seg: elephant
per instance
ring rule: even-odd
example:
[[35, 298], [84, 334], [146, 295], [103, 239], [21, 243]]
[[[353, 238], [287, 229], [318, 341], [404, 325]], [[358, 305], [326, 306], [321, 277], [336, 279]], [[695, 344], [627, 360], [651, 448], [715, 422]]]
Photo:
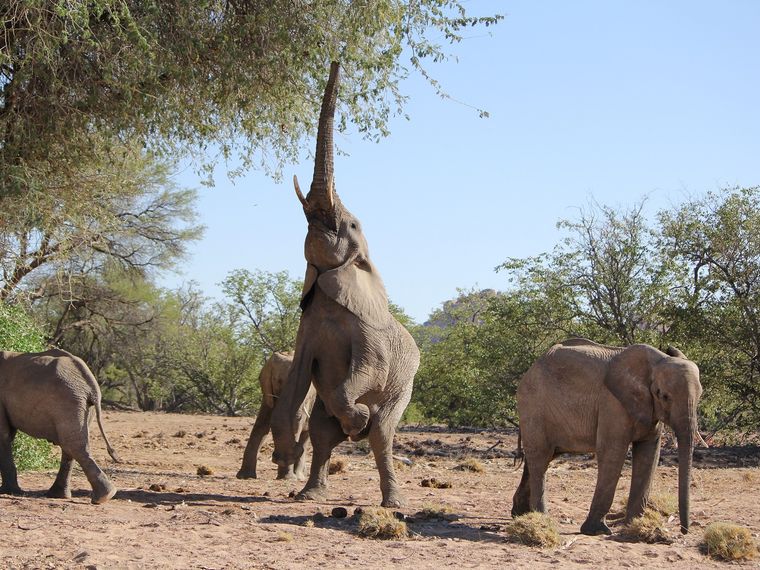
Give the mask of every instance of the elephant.
[[386, 291], [377, 269], [370, 259], [367, 242], [358, 219], [344, 207], [335, 190], [333, 175], [333, 124], [337, 94], [339, 63], [332, 62], [319, 119], [313, 179], [308, 196], [304, 197], [294, 176], [295, 191], [309, 225], [304, 248], [307, 264], [300, 306], [302, 310], [297, 336], [294, 361], [288, 380], [273, 411], [272, 430], [275, 446], [273, 461], [281, 466], [293, 463], [304, 451], [295, 440], [297, 429], [296, 414], [312, 382], [316, 389], [317, 396], [309, 424], [313, 453], [309, 477], [296, 499], [315, 500], [326, 496], [329, 461], [333, 448], [342, 441], [368, 438], [379, 474], [383, 507], [402, 506], [403, 500], [393, 469], [392, 447], [396, 427], [411, 397], [413, 379], [419, 364], [419, 351], [411, 335], [390, 313]]
[[670, 347], [664, 352], [646, 344], [636, 344], [624, 348], [601, 345], [587, 339], [575, 338], [554, 345], [530, 367], [520, 380], [517, 392], [520, 434], [524, 451], [524, 466], [521, 480], [513, 498], [512, 516], [517, 516], [530, 511], [545, 512], [544, 493], [545, 475], [549, 462], [560, 453], [596, 452], [598, 467], [597, 483], [589, 512], [581, 528], [582, 534], [611, 534], [605, 518], [612, 504], [616, 488], [630, 443], [632, 448], [632, 468], [631, 485], [626, 513], [626, 523], [642, 514], [646, 505], [659, 456], [663, 422], [672, 428], [677, 439], [679, 471], [679, 512], [681, 533], [688, 533], [690, 504], [689, 491], [693, 449], [696, 440], [701, 440], [697, 426], [697, 406], [702, 392], [697, 365], [678, 350]]
[[[274, 352], [265, 363], [260, 373], [259, 378], [262, 394], [262, 402], [253, 427], [244, 453], [242, 465], [236, 476], [240, 479], [257, 479], [257, 458], [264, 438], [270, 431], [272, 411], [285, 383], [288, 379], [288, 373], [293, 361], [293, 352]], [[316, 390], [311, 386], [304, 401], [297, 413], [296, 424], [297, 425], [296, 438], [301, 446], [305, 447], [309, 439], [308, 420], [312, 410], [316, 396]], [[294, 464], [278, 467], [277, 479], [291, 479], [296, 478], [300, 480], [304, 478], [306, 469], [304, 457], [302, 454]]]
[[92, 487], [91, 502], [99, 505], [111, 499], [116, 492], [116, 488], [92, 458], [89, 447], [89, 433], [90, 407], [94, 407], [98, 424], [109, 454], [116, 463], [121, 461], [106, 436], [101, 419], [101, 393], [96, 379], [85, 363], [79, 358], [63, 350], [53, 349], [44, 352], [30, 353], [0, 351], [0, 471], [2, 478], [1, 494], [23, 494], [17, 482], [17, 472], [12, 453], [12, 444], [17, 430], [60, 446], [62, 451], [59, 471], [53, 484], [47, 492], [47, 496], [53, 498], [70, 498], [72, 461], [77, 460]]

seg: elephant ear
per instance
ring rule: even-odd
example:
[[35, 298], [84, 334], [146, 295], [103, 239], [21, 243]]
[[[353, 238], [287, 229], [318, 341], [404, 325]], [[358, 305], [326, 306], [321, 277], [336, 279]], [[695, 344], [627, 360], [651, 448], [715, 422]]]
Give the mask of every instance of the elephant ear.
[[651, 393], [652, 371], [652, 366], [644, 347], [640, 345], [635, 345], [622, 351], [611, 360], [604, 380], [604, 384], [622, 405], [635, 422], [645, 426], [652, 426], [654, 419], [654, 401]]
[[305, 274], [300, 304], [301, 309], [304, 311], [310, 300], [312, 295], [312, 290], [316, 282], [319, 275], [318, 270], [313, 264], [307, 264], [306, 274]]
[[384, 328], [391, 317], [388, 308], [387, 294], [379, 274], [369, 260], [360, 260], [328, 271], [319, 276], [318, 281], [319, 287], [331, 298], [372, 327], [377, 328]]

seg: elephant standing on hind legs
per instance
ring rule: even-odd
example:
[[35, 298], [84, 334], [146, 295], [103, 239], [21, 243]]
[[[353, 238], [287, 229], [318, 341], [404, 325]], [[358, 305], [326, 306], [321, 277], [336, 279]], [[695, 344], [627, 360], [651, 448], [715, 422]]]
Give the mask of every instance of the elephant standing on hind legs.
[[[237, 474], [237, 479], [257, 479], [257, 464], [258, 456], [264, 437], [269, 433], [272, 413], [283, 387], [288, 380], [288, 376], [293, 360], [293, 353], [274, 352], [266, 362], [260, 372], [259, 379], [262, 395], [262, 402], [253, 427], [245, 450], [241, 467]], [[312, 410], [316, 396], [315, 389], [311, 386], [303, 403], [296, 413], [296, 432], [295, 437], [301, 447], [305, 447], [309, 439], [308, 420]], [[277, 479], [297, 479], [302, 480], [305, 476], [306, 467], [304, 453], [292, 464], [278, 466]]]
[[595, 452], [598, 464], [598, 480], [589, 513], [580, 531], [591, 535], [611, 532], [604, 519], [611, 506], [628, 448], [632, 443], [632, 476], [626, 515], [627, 522], [641, 515], [646, 505], [659, 455], [663, 421], [672, 428], [677, 438], [679, 471], [679, 512], [681, 531], [687, 533], [689, 526], [689, 487], [694, 441], [700, 438], [697, 428], [697, 405], [702, 392], [697, 366], [676, 349], [670, 348], [664, 353], [648, 345], [635, 345], [625, 348], [603, 346], [585, 339], [571, 339], [553, 346], [533, 364], [521, 379], [517, 393], [517, 406], [520, 419], [520, 430], [525, 457], [523, 475], [513, 499], [512, 516], [532, 511], [545, 511], [544, 494], [545, 475], [549, 462], [559, 453]]
[[90, 408], [94, 407], [98, 424], [109, 454], [115, 462], [120, 462], [103, 429], [100, 404], [101, 396], [97, 381], [85, 363], [80, 359], [63, 350], [55, 349], [40, 353], [23, 353], [0, 351], [0, 472], [3, 478], [0, 493], [21, 494], [17, 479], [17, 473], [12, 454], [12, 443], [18, 429], [35, 438], [45, 439], [61, 447], [62, 453], [59, 472], [46, 496], [54, 498], [71, 498], [70, 480], [73, 459], [79, 463], [92, 488], [91, 501], [96, 504], [108, 501], [117, 490], [91, 457], [89, 446], [89, 430]]
[[313, 181], [308, 196], [304, 198], [294, 177], [296, 191], [308, 223], [305, 251], [307, 266], [301, 302], [302, 313], [296, 343], [295, 357], [288, 381], [273, 412], [272, 431], [275, 443], [274, 461], [281, 466], [293, 463], [304, 451], [295, 441], [297, 411], [312, 382], [316, 389], [317, 397], [309, 424], [313, 453], [309, 479], [297, 499], [316, 499], [325, 496], [330, 455], [334, 447], [348, 438], [356, 440], [368, 437], [378, 467], [383, 506], [400, 506], [403, 502], [393, 469], [392, 448], [395, 429], [411, 397], [413, 378], [419, 364], [419, 352], [410, 334], [389, 312], [387, 296], [381, 279], [369, 256], [367, 243], [358, 220], [342, 204], [334, 188], [333, 171], [333, 123], [337, 94], [339, 65], [333, 62], [323, 100], [319, 122]]

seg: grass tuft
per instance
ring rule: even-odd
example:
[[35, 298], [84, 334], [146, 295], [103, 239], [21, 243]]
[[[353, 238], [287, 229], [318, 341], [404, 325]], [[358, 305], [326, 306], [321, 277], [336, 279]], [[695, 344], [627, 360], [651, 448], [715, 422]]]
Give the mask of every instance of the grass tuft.
[[454, 509], [450, 505], [444, 504], [434, 504], [424, 503], [421, 510], [415, 514], [413, 518], [416, 520], [428, 520], [435, 519], [451, 521], [457, 520], [460, 517], [454, 513]]
[[486, 469], [482, 462], [475, 458], [470, 457], [466, 459], [456, 466], [456, 470], [467, 471], [480, 474], [485, 473]]
[[678, 500], [676, 495], [669, 493], [651, 493], [647, 501], [647, 507], [657, 512], [666, 517], [670, 517], [678, 512]]
[[758, 555], [758, 545], [753, 538], [749, 529], [732, 523], [722, 522], [716, 522], [708, 525], [705, 530], [703, 538], [707, 553], [712, 557], [728, 561], [750, 560]]
[[197, 475], [201, 477], [203, 477], [213, 475], [214, 471], [209, 467], [205, 465], [202, 465], [197, 468]]
[[397, 519], [391, 510], [379, 507], [368, 507], [363, 509], [359, 515], [357, 531], [359, 535], [367, 538], [384, 539], [402, 539], [408, 536], [406, 523]]
[[665, 525], [665, 520], [660, 512], [651, 508], [646, 508], [641, 516], [634, 518], [625, 528], [623, 535], [637, 541], [649, 543], [672, 543], [672, 539], [668, 535]]
[[544, 513], [531, 512], [514, 518], [506, 527], [505, 532], [510, 538], [525, 545], [543, 548], [555, 548], [560, 546], [562, 542], [559, 534], [557, 526], [553, 519]]

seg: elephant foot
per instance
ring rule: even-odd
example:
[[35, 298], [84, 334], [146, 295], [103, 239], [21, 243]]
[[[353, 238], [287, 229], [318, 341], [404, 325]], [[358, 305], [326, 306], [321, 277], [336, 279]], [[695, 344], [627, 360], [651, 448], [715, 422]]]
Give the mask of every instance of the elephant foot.
[[236, 477], [238, 479], [256, 479], [257, 475], [256, 471], [242, 470], [242, 469], [237, 472]]
[[581, 525], [581, 533], [591, 536], [599, 535], [603, 534], [610, 535], [613, 533], [602, 518], [602, 520], [592, 520], [588, 519]]
[[405, 506], [405, 500], [398, 491], [388, 493], [387, 497], [384, 497], [381, 503], [381, 506], [387, 508], [400, 508]]
[[530, 512], [530, 508], [526, 505], [517, 503], [514, 503], [511, 510], [511, 514], [512, 518], [524, 515]]
[[370, 412], [368, 407], [363, 404], [356, 404], [346, 415], [340, 418], [341, 427], [344, 433], [353, 439], [354, 437], [359, 435], [367, 428], [370, 417]]
[[117, 490], [115, 486], [109, 482], [110, 483], [105, 484], [100, 488], [96, 490], [94, 488], [91, 496], [91, 500], [92, 504], [101, 504], [106, 502], [112, 498], [115, 494]]
[[327, 487], [323, 485], [315, 486], [308, 486], [308, 485], [295, 496], [295, 500], [300, 501], [310, 501], [325, 500], [327, 493]]
[[9, 485], [0, 486], [0, 494], [4, 494], [17, 496], [21, 496], [25, 493], [16, 484], [15, 486]]
[[70, 487], [65, 488], [63, 487], [53, 486], [46, 492], [46, 497], [50, 498], [61, 499], [71, 499], [72, 495]]

